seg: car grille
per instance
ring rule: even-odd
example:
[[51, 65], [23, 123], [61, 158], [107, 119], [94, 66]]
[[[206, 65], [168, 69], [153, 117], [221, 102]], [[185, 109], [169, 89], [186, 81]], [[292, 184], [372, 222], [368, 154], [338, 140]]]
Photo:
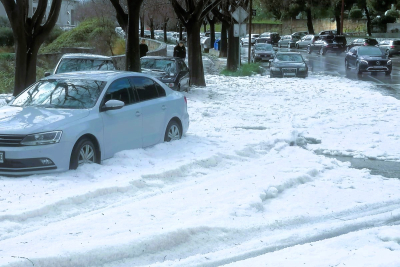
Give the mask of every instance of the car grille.
[[368, 61], [368, 65], [373, 66], [386, 66], [387, 64], [387, 62], [385, 61], [374, 60], [372, 61]]
[[0, 134], [0, 147], [14, 147], [21, 146], [20, 142], [24, 139], [25, 135], [6, 135]]
[[282, 68], [282, 72], [285, 73], [296, 73], [296, 68]]

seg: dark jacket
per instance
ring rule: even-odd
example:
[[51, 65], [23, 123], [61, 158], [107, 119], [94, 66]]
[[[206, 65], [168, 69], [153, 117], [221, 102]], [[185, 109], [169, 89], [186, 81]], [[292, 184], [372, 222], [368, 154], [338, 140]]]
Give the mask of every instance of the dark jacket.
[[148, 53], [148, 48], [147, 44], [141, 44], [139, 45], [140, 49], [140, 57], [146, 56], [147, 51]]
[[179, 44], [174, 47], [173, 57], [177, 57], [185, 59], [186, 55], [186, 49], [183, 45], [182, 48]]

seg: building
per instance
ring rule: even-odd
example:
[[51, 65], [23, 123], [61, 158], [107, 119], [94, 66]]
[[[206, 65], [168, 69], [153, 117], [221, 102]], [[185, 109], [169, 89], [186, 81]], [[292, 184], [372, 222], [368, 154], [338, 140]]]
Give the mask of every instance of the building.
[[[75, 16], [75, 11], [77, 7], [77, 5], [81, 2], [78, 0], [62, 0], [62, 4], [60, 12], [57, 23], [56, 25], [60, 27], [65, 28], [73, 27], [77, 25], [77, 22]], [[31, 15], [36, 11], [38, 3], [40, 0], [28, 0], [29, 2], [29, 16], [33, 16]], [[1, 2], [0, 5], [0, 16], [7, 17], [7, 15], [5, 11], [4, 7]], [[49, 1], [47, 10], [46, 11], [46, 19], [51, 5], [51, 1]]]

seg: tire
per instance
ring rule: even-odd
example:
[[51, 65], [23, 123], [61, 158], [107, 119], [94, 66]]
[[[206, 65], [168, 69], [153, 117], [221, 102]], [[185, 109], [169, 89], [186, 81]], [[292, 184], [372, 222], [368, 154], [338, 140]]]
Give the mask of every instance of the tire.
[[325, 55], [326, 53], [325, 49], [323, 48], [321, 48], [320, 51], [320, 55]]
[[96, 148], [91, 140], [87, 138], [82, 138], [76, 143], [71, 154], [70, 163], [70, 169], [76, 169], [80, 166], [84, 164], [91, 163], [100, 163], [99, 154]]
[[357, 63], [356, 66], [356, 70], [358, 75], [362, 75], [362, 71], [360, 70], [359, 63]]
[[311, 49], [309, 45], [307, 48], [307, 53], [310, 54], [311, 54]]
[[168, 142], [181, 139], [182, 133], [181, 127], [180, 126], [176, 121], [172, 120], [171, 120], [168, 125], [165, 132], [164, 141], [167, 142]]

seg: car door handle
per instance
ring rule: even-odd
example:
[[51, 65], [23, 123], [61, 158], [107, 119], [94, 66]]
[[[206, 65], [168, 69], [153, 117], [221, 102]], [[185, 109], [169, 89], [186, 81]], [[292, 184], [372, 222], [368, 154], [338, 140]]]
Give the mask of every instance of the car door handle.
[[163, 105], [161, 106], [162, 110], [165, 110], [167, 108], [165, 107], [167, 106]]
[[136, 115], [138, 118], [141, 114], [141, 112], [140, 111], [136, 111]]

